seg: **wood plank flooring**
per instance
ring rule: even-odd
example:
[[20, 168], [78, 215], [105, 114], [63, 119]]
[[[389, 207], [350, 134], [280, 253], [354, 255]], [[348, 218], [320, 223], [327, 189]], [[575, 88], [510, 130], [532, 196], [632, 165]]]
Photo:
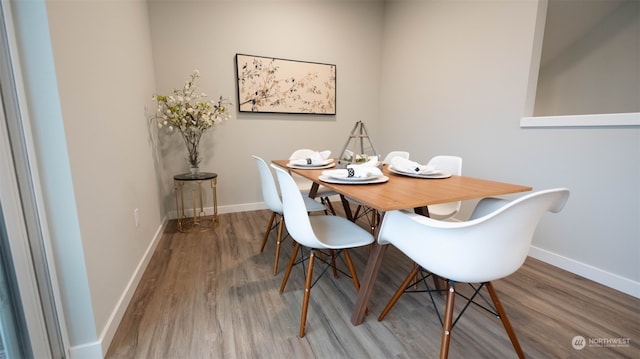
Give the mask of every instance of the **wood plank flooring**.
[[[184, 234], [177, 231], [174, 222], [169, 224], [147, 268], [107, 353], [108, 358], [438, 358], [441, 326], [426, 293], [404, 294], [383, 321], [377, 321], [377, 317], [410, 269], [412, 263], [395, 248], [389, 248], [373, 292], [368, 315], [362, 325], [354, 326], [349, 322], [356, 295], [351, 280], [344, 275], [334, 278], [329, 272], [312, 288], [305, 338], [297, 337], [305, 274], [301, 266], [295, 266], [284, 294], [278, 294], [283, 273], [293, 247], [290, 237], [284, 244], [278, 275], [272, 274], [275, 245], [275, 230], [264, 252], [260, 254], [260, 244], [271, 212], [262, 211], [222, 214], [214, 228], [208, 232]], [[525, 353], [530, 358], [640, 358], [640, 300], [530, 258], [517, 273], [494, 284]], [[450, 358], [515, 358], [515, 353], [499, 320], [481, 309], [470, 307], [452, 331]], [[351, 252], [358, 274], [362, 276], [368, 253], [366, 247]], [[577, 336], [585, 337], [586, 345], [582, 350], [573, 349], [572, 339]], [[444, 297], [437, 297], [436, 301], [443, 309]]]

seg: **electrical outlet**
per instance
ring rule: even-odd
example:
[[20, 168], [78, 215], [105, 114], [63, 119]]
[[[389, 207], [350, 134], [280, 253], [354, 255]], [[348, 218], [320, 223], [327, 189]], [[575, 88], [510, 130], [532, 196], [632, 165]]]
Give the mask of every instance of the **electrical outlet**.
[[134, 220], [136, 228], [139, 227], [140, 219], [139, 213], [139, 209], [137, 208], [135, 208], [133, 212], [134, 216]]

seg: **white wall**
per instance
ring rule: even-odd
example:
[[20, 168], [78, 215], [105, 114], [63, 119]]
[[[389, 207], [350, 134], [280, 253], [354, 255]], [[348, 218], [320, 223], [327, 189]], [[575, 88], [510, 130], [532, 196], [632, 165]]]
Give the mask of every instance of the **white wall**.
[[[549, 12], [558, 11], [561, 15], [550, 16], [545, 27], [545, 39], [543, 43], [542, 57], [535, 101], [534, 116], [550, 116], [565, 115], [640, 112], [640, 1], [616, 2], [594, 2], [584, 3], [562, 1], [549, 3]], [[578, 38], [570, 37], [573, 41], [561, 48], [547, 47], [548, 37], [559, 32], [565, 34], [570, 29], [578, 27], [592, 14], [607, 14], [607, 10], [612, 13], [600, 20]], [[590, 12], [582, 15], [577, 9], [585, 9]], [[602, 7], [611, 6], [615, 11]]]
[[563, 212], [544, 218], [534, 239], [532, 255], [640, 297], [640, 223], [640, 132], [637, 128], [521, 129], [518, 124], [524, 112], [537, 6], [537, 1], [431, 1], [427, 2], [395, 1], [388, 4], [385, 13], [384, 54], [381, 93], [382, 99], [380, 133], [384, 133], [383, 147], [407, 149], [419, 161], [438, 153], [458, 154], [464, 158], [463, 174], [529, 185], [535, 188], [570, 187], [572, 194]]

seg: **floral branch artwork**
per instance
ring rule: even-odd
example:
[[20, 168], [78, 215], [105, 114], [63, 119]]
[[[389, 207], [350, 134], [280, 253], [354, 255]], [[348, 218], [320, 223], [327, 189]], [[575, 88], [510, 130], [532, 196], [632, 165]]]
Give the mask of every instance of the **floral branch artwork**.
[[236, 71], [238, 82], [238, 106], [240, 112], [296, 113], [303, 114], [321, 114], [334, 115], [336, 111], [336, 65], [289, 60], [248, 55], [236, 54]]

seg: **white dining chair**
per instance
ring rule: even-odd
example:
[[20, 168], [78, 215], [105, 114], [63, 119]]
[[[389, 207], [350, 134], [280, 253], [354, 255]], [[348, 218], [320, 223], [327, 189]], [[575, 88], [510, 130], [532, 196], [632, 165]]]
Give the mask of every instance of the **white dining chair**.
[[403, 151], [396, 150], [389, 152], [382, 161], [383, 165], [387, 165], [390, 164], [393, 159], [397, 157], [400, 157], [408, 160], [410, 157], [410, 153], [406, 151]]
[[[462, 158], [457, 156], [447, 155], [439, 155], [432, 157], [426, 165], [454, 175], [462, 175]], [[460, 211], [461, 205], [461, 201], [451, 202], [428, 206], [429, 217], [436, 219], [448, 219], [453, 217]]]
[[[369, 225], [372, 233], [375, 232], [375, 227], [378, 225], [379, 215], [377, 211], [364, 205], [360, 202], [348, 197], [347, 196], [347, 201], [357, 207], [355, 211], [350, 219], [354, 222], [361, 218], [366, 218]], [[396, 150], [388, 153], [385, 157], [382, 162], [383, 165], [389, 165], [394, 158], [399, 157], [406, 159], [409, 159], [410, 153], [406, 151], [400, 151]]]
[[[319, 198], [321, 202], [325, 205], [332, 214], [336, 213], [330, 200], [330, 197], [337, 196], [338, 193], [325, 187], [320, 185], [317, 191], [315, 198]], [[317, 151], [309, 149], [297, 149], [289, 156], [289, 160], [307, 159]], [[309, 180], [293, 173], [292, 175], [298, 187], [301, 191], [309, 191], [313, 183]]]
[[[251, 155], [256, 161], [259, 172], [261, 183], [261, 190], [264, 201], [266, 205], [272, 212], [271, 216], [266, 228], [260, 252], [264, 251], [267, 241], [272, 230], [277, 227], [276, 247], [273, 270], [273, 275], [277, 274], [281, 245], [283, 238], [284, 221], [283, 214], [283, 204], [273, 174], [264, 160], [257, 156]], [[303, 196], [306, 212], [326, 211], [326, 207], [321, 203], [314, 200], [305, 193]], [[276, 223], [274, 226], [274, 220]]]
[[[510, 275], [519, 269], [527, 257], [534, 232], [543, 215], [548, 211], [556, 213], [562, 210], [569, 196], [569, 189], [560, 188], [534, 192], [510, 202], [493, 199], [480, 200], [470, 220], [461, 222], [453, 222], [437, 220], [419, 215], [396, 211], [386, 213], [379, 232], [378, 243], [382, 245], [392, 244], [417, 263], [393, 296], [377, 320], [383, 320], [404, 291], [414, 286], [413, 279], [421, 268], [430, 274], [447, 280], [447, 291], [441, 339], [440, 358], [447, 358], [452, 328], [468, 306], [463, 308], [454, 320], [454, 304], [457, 283], [480, 283], [478, 287], [472, 286], [474, 294], [465, 298], [497, 315], [501, 320], [516, 352], [520, 358], [524, 357], [523, 351], [494, 289], [492, 282]], [[486, 288], [490, 296], [494, 308], [488, 308], [483, 304], [473, 300], [482, 288]], [[426, 285], [428, 294], [438, 289], [430, 289], [425, 276], [420, 280]]]
[[[351, 277], [357, 293], [359, 289], [358, 277], [349, 253], [348, 249], [368, 245], [374, 242], [374, 236], [367, 231], [343, 217], [327, 215], [317, 215], [309, 216], [306, 210], [302, 196], [294, 180], [288, 172], [278, 166], [272, 165], [275, 170], [280, 186], [283, 202], [283, 209], [286, 227], [289, 233], [296, 243], [280, 288], [280, 293], [284, 292], [289, 277], [293, 267], [296, 263], [296, 257], [302, 246], [310, 251], [306, 258], [302, 252], [302, 258], [298, 263], [308, 262], [303, 299], [299, 333], [300, 338], [305, 336], [306, 317], [310, 297], [315, 260], [319, 260], [335, 267], [335, 257], [342, 253], [350, 274], [340, 271]], [[325, 255], [320, 255], [324, 250], [328, 250], [327, 256], [331, 258], [331, 263], [325, 262]], [[322, 271], [320, 276], [326, 272]], [[317, 282], [318, 278], [313, 283]]]

